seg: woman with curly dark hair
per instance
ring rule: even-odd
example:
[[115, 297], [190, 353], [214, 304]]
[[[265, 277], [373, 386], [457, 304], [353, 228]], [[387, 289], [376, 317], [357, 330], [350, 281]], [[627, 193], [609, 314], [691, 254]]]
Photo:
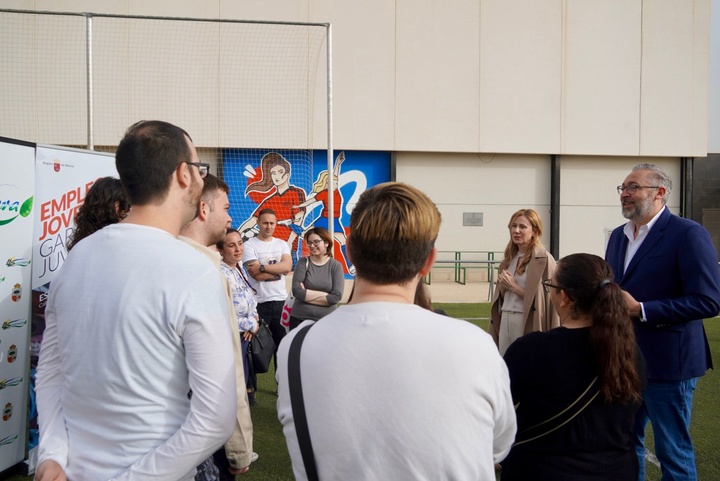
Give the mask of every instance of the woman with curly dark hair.
[[119, 179], [111, 177], [104, 177], [96, 180], [87, 193], [84, 201], [77, 211], [75, 218], [75, 229], [67, 245], [68, 252], [81, 240], [108, 225], [114, 224], [125, 218], [130, 210], [131, 205]]
[[644, 362], [635, 341], [634, 329], [620, 287], [614, 282], [611, 268], [602, 258], [589, 254], [573, 254], [559, 261], [552, 277], [541, 282], [561, 320], [561, 326], [546, 332], [530, 333], [520, 338], [509, 347], [505, 356], [510, 376], [512, 396], [515, 403], [518, 427], [515, 445], [503, 463], [502, 480], [598, 480], [628, 481], [637, 479], [639, 466], [632, 438], [635, 414], [640, 405], [642, 388], [645, 376]]

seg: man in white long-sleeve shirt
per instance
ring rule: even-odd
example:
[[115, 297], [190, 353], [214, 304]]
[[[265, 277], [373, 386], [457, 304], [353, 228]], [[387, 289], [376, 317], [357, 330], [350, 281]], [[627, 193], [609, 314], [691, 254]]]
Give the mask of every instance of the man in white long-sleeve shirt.
[[[309, 320], [290, 332], [279, 346], [277, 379], [279, 383], [278, 415], [286, 438], [296, 480], [308, 479], [302, 448], [312, 445], [319, 479], [366, 481], [495, 480], [494, 464], [506, 456], [515, 437], [516, 423], [507, 368], [488, 333], [467, 322], [443, 316], [413, 304], [418, 283], [432, 268], [437, 252], [434, 246], [441, 222], [439, 210], [426, 195], [409, 185], [386, 182], [364, 192], [353, 210], [346, 252], [357, 269], [352, 301], [320, 320], [306, 332]], [[301, 444], [303, 426], [290, 398], [289, 366], [299, 367], [310, 442]], [[297, 351], [292, 341], [307, 332], [298, 362], [289, 357]]]
[[200, 163], [190, 137], [182, 129], [161, 121], [146, 121], [132, 125], [118, 147], [115, 165], [133, 206], [125, 221], [102, 229], [76, 245], [52, 285], [46, 313], [47, 324], [38, 367], [37, 384], [40, 436], [37, 480], [160, 480], [192, 480], [196, 467], [228, 439], [235, 423], [236, 391], [228, 305], [217, 269], [202, 255], [176, 238], [181, 227], [196, 216], [208, 164]]

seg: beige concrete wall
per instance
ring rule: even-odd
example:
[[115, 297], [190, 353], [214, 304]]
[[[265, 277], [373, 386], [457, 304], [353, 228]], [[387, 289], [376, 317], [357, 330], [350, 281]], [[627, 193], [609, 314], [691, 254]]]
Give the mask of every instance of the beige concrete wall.
[[[513, 212], [522, 208], [533, 208], [541, 215], [545, 230], [542, 241], [546, 246], [550, 246], [550, 157], [541, 155], [529, 156], [506, 154], [489, 155], [403, 152], [397, 155], [397, 172], [398, 180], [414, 185], [430, 196], [437, 205], [444, 219], [437, 244], [439, 250], [475, 251], [480, 250], [503, 251], [509, 239], [507, 225]], [[560, 161], [560, 226], [559, 233], [560, 257], [577, 252], [587, 252], [603, 256], [609, 231], [626, 222], [622, 216], [616, 186], [621, 184], [634, 165], [643, 162], [655, 163], [666, 170], [673, 180], [674, 186], [668, 202], [670, 210], [678, 214], [680, 202], [680, 158], [652, 157], [561, 156]], [[485, 224], [481, 227], [463, 226], [463, 212], [483, 212]]]
[[563, 52], [563, 87], [561, 145], [559, 151], [566, 154], [637, 155], [639, 150], [640, 122], [640, 83], [642, 71], [641, 44], [642, 11], [641, 2], [629, 2], [625, 0], [610, 0], [599, 2], [588, 2], [581, 0], [570, 0], [566, 3], [563, 24], [564, 33]]
[[712, 0], [711, 15], [710, 63], [709, 84], [709, 117], [708, 140], [708, 153], [720, 153], [720, 0]]
[[679, 210], [680, 200], [680, 158], [674, 158], [589, 157], [562, 156], [561, 161], [560, 222], [560, 257], [582, 251], [604, 256], [608, 236], [612, 229], [628, 221], [621, 214], [619, 196], [616, 189], [630, 172], [633, 166], [641, 162], [653, 163], [665, 169], [673, 180], [674, 186], [668, 201], [669, 208], [677, 214]]
[[[448, 0], [444, 2], [414, 0], [343, 2], [327, 0], [281, 1], [164, 0], [151, 2], [136, 0], [1, 0], [0, 6], [8, 8], [198, 17], [332, 22], [333, 26], [334, 68], [335, 145], [339, 148], [396, 151], [485, 152], [636, 156], [704, 156], [707, 148], [708, 70], [711, 0], [607, 0], [599, 3], [580, 0]], [[325, 147], [324, 74], [317, 79], [313, 147]], [[182, 114], [177, 122], [187, 124], [196, 120], [192, 114]], [[230, 137], [227, 141], [243, 147], [247, 139]], [[213, 81], [210, 74], [197, 80], [202, 84]], [[203, 107], [191, 104], [187, 107], [194, 113]]]
[[640, 155], [706, 156], [707, 151], [709, 38], [710, 34], [710, 1], [678, 2], [671, 0], [643, 2], [642, 82]]
[[[397, 155], [397, 180], [414, 185], [427, 194], [437, 205], [443, 217], [443, 221], [437, 244], [439, 250], [486, 251], [503, 251], [509, 240], [508, 223], [512, 214], [522, 208], [532, 208], [538, 211], [546, 225], [542, 241], [549, 246], [550, 157], [542, 155], [422, 153], [402, 152]], [[483, 226], [463, 226], [463, 212], [483, 212]]]
[[560, 151], [562, 94], [562, 47], [563, 41], [562, 2], [542, 0], [515, 2], [500, 0], [481, 1], [480, 48], [480, 101], [478, 134], [481, 152], [519, 152], [556, 153]]

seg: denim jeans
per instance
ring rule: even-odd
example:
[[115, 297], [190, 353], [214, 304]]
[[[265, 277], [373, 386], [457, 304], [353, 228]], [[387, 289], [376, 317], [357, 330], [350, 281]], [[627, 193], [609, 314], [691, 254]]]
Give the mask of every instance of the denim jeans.
[[694, 449], [689, 430], [692, 407], [693, 394], [697, 383], [697, 378], [680, 381], [649, 381], [643, 393], [643, 403], [636, 415], [634, 435], [636, 450], [640, 466], [638, 481], [645, 481], [645, 450], [644, 441], [646, 424], [651, 421], [653, 429], [656, 455], [661, 465], [662, 481], [697, 481]]

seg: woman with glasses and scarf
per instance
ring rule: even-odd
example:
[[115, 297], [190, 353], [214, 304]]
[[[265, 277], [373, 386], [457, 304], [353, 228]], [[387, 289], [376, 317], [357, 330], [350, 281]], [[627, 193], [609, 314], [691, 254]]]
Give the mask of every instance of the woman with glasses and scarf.
[[552, 277], [542, 282], [561, 319], [561, 327], [545, 332], [530, 333], [520, 338], [508, 348], [504, 358], [509, 370], [513, 400], [516, 406], [517, 432], [515, 443], [502, 465], [502, 480], [601, 481], [635, 481], [638, 476], [638, 460], [632, 438], [635, 414], [640, 405], [645, 372], [643, 359], [636, 344], [634, 330], [621, 289], [613, 280], [612, 269], [602, 258], [589, 254], [573, 254], [560, 260]]
[[328, 231], [320, 227], [314, 227], [305, 233], [304, 240], [309, 249], [310, 255], [299, 260], [295, 268], [292, 279], [292, 292], [295, 299], [289, 321], [291, 330], [298, 326], [302, 321], [309, 320], [316, 321], [335, 310], [342, 297], [344, 290], [344, 276], [342, 264], [332, 257], [333, 247], [333, 240]]

